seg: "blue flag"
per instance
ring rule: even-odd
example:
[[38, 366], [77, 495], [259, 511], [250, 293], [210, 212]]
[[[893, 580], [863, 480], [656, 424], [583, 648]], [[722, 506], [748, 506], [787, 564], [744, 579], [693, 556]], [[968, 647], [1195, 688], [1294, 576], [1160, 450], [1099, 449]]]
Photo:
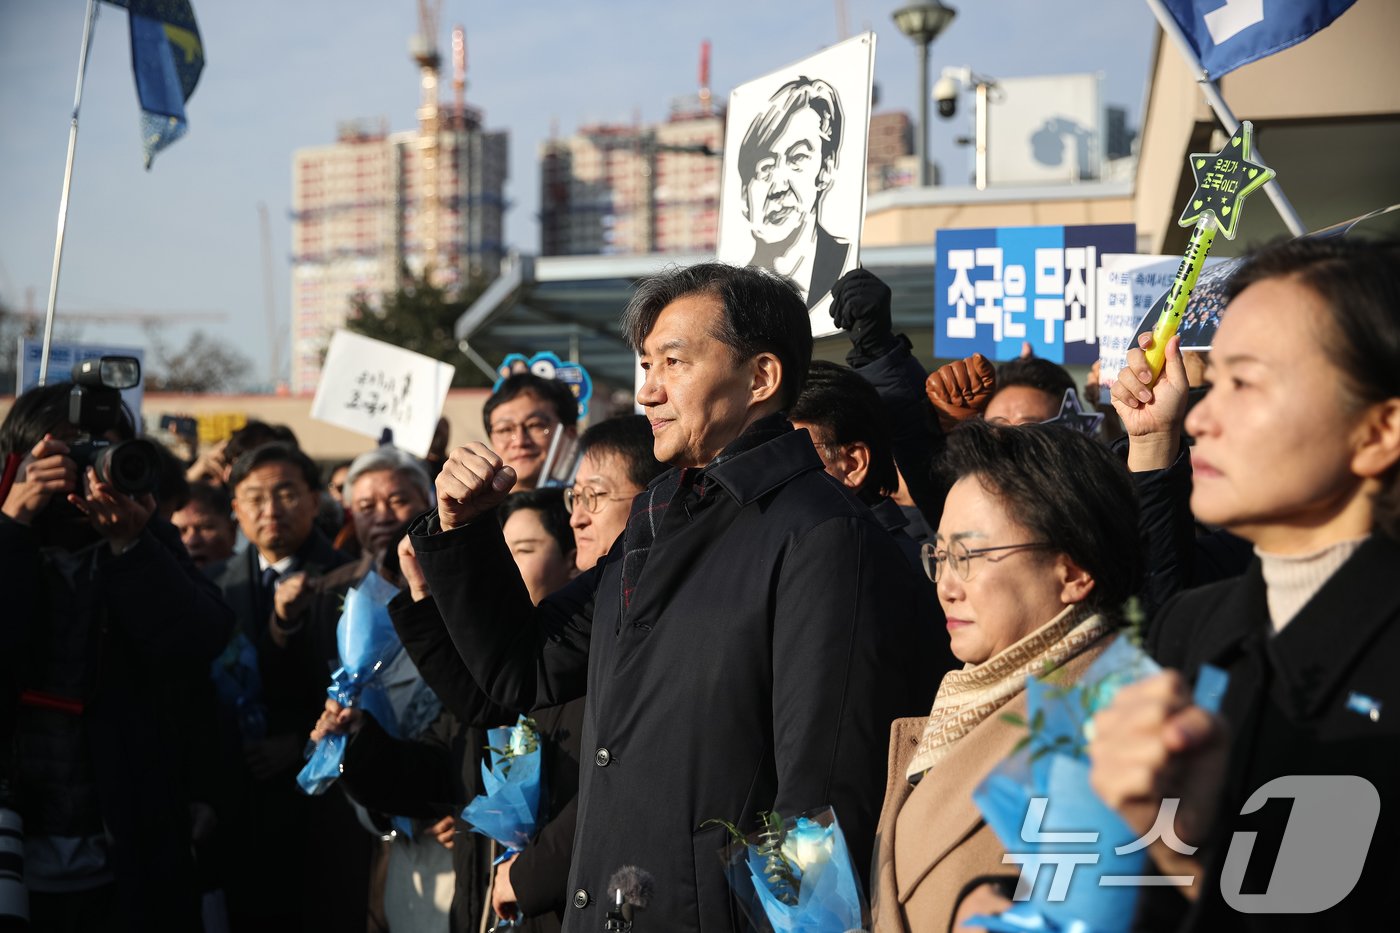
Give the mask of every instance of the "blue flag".
[[1163, 0], [1164, 5], [1182, 29], [1202, 65], [1213, 79], [1233, 70], [1296, 44], [1329, 25], [1353, 4], [1356, 0]]
[[150, 168], [155, 155], [188, 131], [184, 105], [194, 91], [204, 64], [202, 43], [189, 0], [106, 0], [129, 10], [133, 71], [142, 113], [142, 137], [146, 169]]

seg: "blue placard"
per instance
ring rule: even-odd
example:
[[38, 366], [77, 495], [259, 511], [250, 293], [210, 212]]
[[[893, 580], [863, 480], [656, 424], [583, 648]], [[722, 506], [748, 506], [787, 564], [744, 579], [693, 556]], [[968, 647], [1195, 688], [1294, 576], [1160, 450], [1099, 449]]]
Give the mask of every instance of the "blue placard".
[[1059, 363], [1091, 364], [1098, 356], [1095, 316], [1096, 271], [1105, 253], [1135, 253], [1135, 225], [1114, 225], [1017, 227], [943, 230], [938, 232], [935, 289], [934, 356], [947, 359], [962, 358], [978, 352], [995, 361], [1017, 358], [1028, 341], [1035, 355]]

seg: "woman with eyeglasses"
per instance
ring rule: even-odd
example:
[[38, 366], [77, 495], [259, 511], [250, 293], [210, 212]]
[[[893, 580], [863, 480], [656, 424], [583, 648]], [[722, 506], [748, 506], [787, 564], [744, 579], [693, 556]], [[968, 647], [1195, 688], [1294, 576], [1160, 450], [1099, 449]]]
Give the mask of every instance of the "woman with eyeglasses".
[[[1176, 798], [1176, 835], [1193, 853], [1156, 844], [1149, 850], [1164, 874], [1192, 875], [1198, 882], [1179, 891], [1192, 901], [1186, 930], [1331, 930], [1376, 928], [1389, 905], [1400, 862], [1393, 840], [1400, 831], [1400, 680], [1400, 351], [1400, 244], [1331, 238], [1278, 242], [1252, 255], [1230, 282], [1226, 307], [1210, 352], [1210, 393], [1187, 414], [1172, 394], [1131, 375], [1142, 357], [1134, 355], [1115, 389], [1115, 401], [1156, 418], [1195, 437], [1190, 507], [1196, 517], [1251, 542], [1255, 557], [1241, 577], [1182, 593], [1164, 607], [1149, 630], [1147, 648], [1168, 672], [1125, 688], [1097, 718], [1090, 750], [1094, 788], [1137, 831], [1154, 825], [1165, 799]], [[1207, 663], [1229, 676], [1215, 716], [1193, 702], [1193, 686]]]
[[878, 863], [873, 906], [876, 931], [943, 931], [958, 928], [965, 917], [1008, 907], [1017, 871], [1001, 861], [1005, 850], [972, 801], [972, 790], [1026, 735], [1025, 727], [1012, 725], [1001, 714], [1026, 712], [1025, 682], [1033, 674], [1072, 683], [1113, 640], [1124, 603], [1141, 580], [1136, 501], [1126, 469], [1101, 445], [1082, 434], [1056, 425], [995, 426], [974, 420], [949, 434], [946, 463], [952, 480], [935, 541], [924, 545], [924, 560], [945, 613], [952, 651], [967, 666], [944, 675], [929, 717], [893, 723], [887, 790], [877, 838]]

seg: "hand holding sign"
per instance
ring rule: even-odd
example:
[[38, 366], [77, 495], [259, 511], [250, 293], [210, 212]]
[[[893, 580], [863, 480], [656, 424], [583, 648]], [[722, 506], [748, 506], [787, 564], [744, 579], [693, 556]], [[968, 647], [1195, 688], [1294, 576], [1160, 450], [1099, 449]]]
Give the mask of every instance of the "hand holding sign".
[[504, 463], [500, 457], [483, 444], [471, 443], [453, 450], [436, 479], [437, 501], [440, 525], [444, 531], [459, 527], [484, 514], [490, 513], [503, 502], [517, 481], [515, 471]]

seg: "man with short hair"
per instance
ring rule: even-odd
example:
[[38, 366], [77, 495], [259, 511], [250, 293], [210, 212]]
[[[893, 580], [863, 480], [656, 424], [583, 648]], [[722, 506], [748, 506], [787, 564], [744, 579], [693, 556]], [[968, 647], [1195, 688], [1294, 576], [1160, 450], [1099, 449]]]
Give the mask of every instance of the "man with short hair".
[[421, 462], [407, 453], [392, 447], [381, 447], [355, 459], [350, 465], [343, 483], [342, 500], [352, 519], [357, 537], [364, 552], [382, 557], [388, 547], [400, 537], [405, 523], [428, 508], [433, 500], [432, 482]]
[[575, 432], [578, 416], [578, 402], [571, 389], [563, 383], [526, 372], [511, 375], [502, 382], [484, 406], [483, 417], [489, 444], [512, 467], [517, 477], [516, 491], [532, 490], [542, 482], [541, 472], [556, 434], [562, 432], [571, 437]]
[[986, 404], [982, 417], [989, 422], [1010, 425], [1019, 425], [1049, 421], [1059, 416], [1066, 391], [1075, 389], [1074, 380], [1063, 367], [1043, 358], [1028, 356], [1004, 362], [997, 368], [994, 392]]
[[641, 415], [621, 415], [590, 426], [579, 439], [580, 456], [573, 487], [564, 494], [574, 536], [578, 571], [591, 570], [612, 548], [621, 535], [630, 514], [632, 500], [668, 468], [654, 456], [652, 431], [647, 419]]
[[738, 170], [742, 185], [742, 210], [755, 241], [755, 253], [747, 265], [763, 267], [794, 280], [810, 310], [830, 292], [846, 263], [851, 244], [829, 233], [820, 222], [821, 204], [833, 182], [841, 144], [843, 113], [836, 91], [828, 82], [803, 76], [783, 84], [770, 98], [768, 109], [753, 119], [739, 147]]
[[462, 660], [494, 701], [513, 707], [545, 706], [587, 694], [583, 769], [565, 931], [598, 930], [611, 903], [609, 879], [623, 865], [635, 865], [656, 879], [646, 921], [657, 930], [731, 931], [738, 915], [717, 854], [728, 839], [719, 819], [751, 831], [761, 810], [789, 816], [831, 804], [839, 816], [859, 875], [868, 871], [874, 823], [882, 798], [889, 721], [921, 711], [907, 684], [889, 673], [903, 647], [895, 619], [914, 619], [927, 597], [888, 535], [855, 497], [827, 475], [806, 434], [794, 431], [782, 413], [796, 400], [810, 362], [812, 340], [805, 305], [791, 283], [760, 270], [705, 263], [642, 280], [624, 316], [623, 329], [647, 373], [637, 399], [646, 408], [657, 458], [673, 465], [635, 498], [621, 546], [535, 610], [530, 606], [491, 512], [512, 487], [513, 471], [483, 444], [455, 449], [437, 481], [437, 508], [410, 529], [414, 546]]
[[180, 534], [181, 540], [196, 566], [203, 569], [214, 567], [232, 557], [237, 530], [232, 515], [232, 500], [223, 488], [200, 482], [190, 483], [188, 503], [172, 515], [171, 522]]
[[952, 653], [935, 587], [923, 569], [919, 544], [910, 532], [910, 518], [891, 497], [899, 484], [892, 449], [890, 420], [877, 390], [852, 368], [821, 360], [813, 361], [801, 394], [788, 415], [795, 428], [808, 432], [828, 474], [858, 495], [900, 547], [913, 577], [925, 586], [928, 597], [916, 623], [907, 627], [902, 635], [908, 650], [901, 656], [900, 676], [923, 691], [924, 705], [931, 707], [943, 673], [963, 666]]
[[[320, 473], [308, 456], [289, 444], [269, 443], [242, 454], [228, 474], [235, 514], [250, 546], [230, 560], [216, 581], [236, 615], [238, 629], [224, 656], [214, 663], [215, 681], [226, 723], [236, 723], [241, 753], [227, 776], [233, 811], [221, 824], [228, 849], [226, 891], [233, 926], [256, 924], [278, 929], [300, 928], [311, 915], [312, 892], [321, 890], [305, 876], [324, 858], [325, 838], [314, 838], [312, 810], [345, 803], [333, 797], [306, 798], [293, 780], [302, 763], [306, 725], [319, 715], [329, 674], [322, 665], [318, 671], [303, 653], [285, 650], [286, 639], [296, 633], [275, 617], [277, 580], [299, 572], [319, 575], [347, 561], [314, 525], [320, 498]], [[364, 925], [364, 907], [360, 907], [357, 923]]]

